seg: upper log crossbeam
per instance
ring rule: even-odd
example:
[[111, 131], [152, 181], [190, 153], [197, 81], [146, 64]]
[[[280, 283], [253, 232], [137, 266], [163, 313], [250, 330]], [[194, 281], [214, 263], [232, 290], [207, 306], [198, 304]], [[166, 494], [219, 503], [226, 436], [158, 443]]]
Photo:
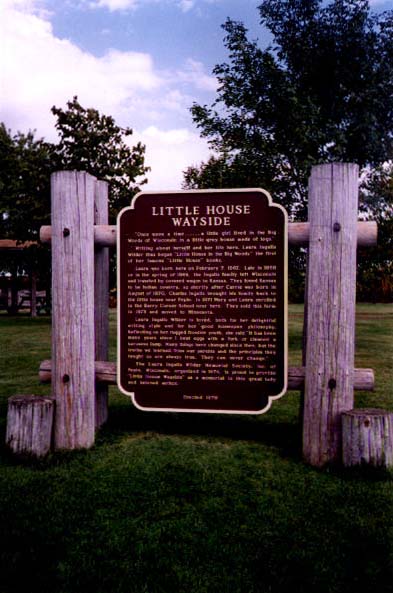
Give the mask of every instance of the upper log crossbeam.
[[[309, 242], [309, 232], [310, 226], [308, 222], [293, 222], [288, 224], [288, 243], [292, 246], [307, 247]], [[373, 221], [359, 221], [357, 224], [357, 243], [358, 247], [369, 247], [377, 244], [377, 223]], [[104, 247], [116, 247], [116, 225], [102, 225], [94, 225], [94, 238], [95, 244]], [[52, 226], [42, 226], [40, 230], [40, 239], [42, 243], [50, 243], [52, 234]]]

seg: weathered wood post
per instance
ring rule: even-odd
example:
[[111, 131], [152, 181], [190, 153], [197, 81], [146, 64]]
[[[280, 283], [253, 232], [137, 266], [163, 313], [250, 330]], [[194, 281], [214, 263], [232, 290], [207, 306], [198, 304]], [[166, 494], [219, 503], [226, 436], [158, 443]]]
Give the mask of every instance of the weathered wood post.
[[95, 434], [95, 385], [94, 300], [94, 210], [95, 178], [85, 173], [67, 171], [54, 173], [51, 179], [52, 211], [52, 392], [56, 400], [54, 444], [56, 449], [66, 449], [87, 448], [93, 445]]
[[356, 278], [357, 217], [358, 211], [358, 166], [354, 164], [335, 163], [313, 167], [309, 185], [309, 220], [310, 224], [307, 341], [303, 435], [303, 454], [306, 461], [315, 466], [321, 466], [327, 463], [339, 461], [341, 457], [341, 413], [353, 408], [354, 368], [354, 345]]
[[8, 398], [8, 403], [6, 437], [6, 445], [12, 453], [18, 456], [27, 457], [35, 457], [40, 458], [46, 456], [50, 451], [52, 443], [52, 433], [54, 410], [54, 403], [53, 398], [33, 395], [15, 395]]
[[[96, 245], [95, 250], [95, 279], [94, 283], [95, 301], [95, 360], [108, 361], [109, 325], [109, 248]], [[94, 209], [94, 225], [108, 225], [108, 184], [103, 181], [97, 181], [96, 185]], [[96, 416], [95, 420], [97, 429], [107, 421], [108, 415], [108, 386], [101, 383], [96, 383]]]
[[356, 409], [342, 413], [343, 446], [343, 463], [345, 467], [365, 465], [388, 468], [393, 466], [393, 413], [382, 409], [367, 409]]

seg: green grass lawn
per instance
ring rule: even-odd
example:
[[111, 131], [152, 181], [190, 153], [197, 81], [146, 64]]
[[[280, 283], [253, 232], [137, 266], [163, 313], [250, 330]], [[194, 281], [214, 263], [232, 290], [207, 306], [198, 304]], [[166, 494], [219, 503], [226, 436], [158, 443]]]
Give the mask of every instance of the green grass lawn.
[[[0, 539], [1, 543], [0, 592], [49, 593], [258, 593], [344, 592], [363, 591], [393, 592], [393, 473], [316, 469], [305, 466], [301, 459], [301, 426], [299, 420], [299, 394], [290, 391], [263, 416], [191, 415], [139, 412], [132, 407], [129, 399], [111, 388], [110, 421], [98, 435], [95, 447], [88, 451], [53, 455], [41, 462], [18, 464], [0, 445]], [[0, 315], [0, 440], [4, 444], [7, 398], [14, 393], [49, 393], [48, 386], [39, 385], [37, 375], [39, 361], [50, 357], [50, 320], [44, 317], [33, 320], [23, 316], [15, 319]], [[373, 367], [376, 373], [376, 392], [356, 394], [356, 405], [393, 409], [393, 305], [358, 305], [356, 366]], [[290, 306], [290, 365], [301, 363], [302, 306]], [[112, 318], [111, 348], [115, 358], [115, 326]]]

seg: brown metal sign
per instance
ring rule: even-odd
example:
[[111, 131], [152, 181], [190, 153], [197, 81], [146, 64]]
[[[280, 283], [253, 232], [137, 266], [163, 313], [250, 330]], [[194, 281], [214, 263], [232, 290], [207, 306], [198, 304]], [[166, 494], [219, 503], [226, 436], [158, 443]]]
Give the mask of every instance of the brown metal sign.
[[131, 206], [120, 213], [118, 221], [118, 384], [121, 391], [130, 396], [137, 407], [146, 410], [263, 414], [270, 406], [272, 401], [285, 393], [287, 378], [287, 214], [281, 206], [274, 204], [266, 191], [258, 189], [247, 190], [197, 191], [166, 193], [140, 193], [133, 200]]

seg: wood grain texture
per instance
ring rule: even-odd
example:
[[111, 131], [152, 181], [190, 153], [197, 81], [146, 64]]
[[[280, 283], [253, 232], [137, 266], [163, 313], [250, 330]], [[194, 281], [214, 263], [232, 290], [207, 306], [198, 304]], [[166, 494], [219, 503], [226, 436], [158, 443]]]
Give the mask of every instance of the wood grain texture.
[[[108, 359], [109, 342], [109, 248], [95, 245], [94, 268], [95, 321], [95, 359], [105, 361]], [[107, 225], [109, 216], [108, 209], [108, 184], [103, 181], [97, 181], [95, 189], [94, 216], [94, 223], [97, 225]], [[95, 422], [97, 428], [101, 427], [107, 420], [108, 416], [108, 386], [102, 383], [96, 383], [95, 387], [96, 393]]]
[[52, 351], [53, 369], [52, 392], [56, 400], [55, 429], [55, 449], [87, 448], [93, 445], [95, 434], [95, 392], [94, 388], [95, 372], [94, 366], [95, 354], [94, 329], [94, 232], [93, 234], [95, 178], [85, 173], [67, 171], [54, 173], [51, 178], [52, 208]]
[[[306, 364], [307, 336], [308, 310], [308, 274], [309, 276], [308, 267], [309, 257], [307, 248], [306, 257], [305, 279], [304, 294], [304, 312], [303, 316], [302, 339], [302, 365], [305, 369]], [[304, 415], [304, 380], [301, 388], [299, 412], [299, 420], [301, 425], [303, 425]]]
[[54, 406], [54, 398], [31, 395], [13, 395], [8, 400], [7, 424], [6, 433], [6, 445], [12, 453], [18, 456], [24, 456], [40, 458], [46, 456], [51, 450], [53, 428]]
[[316, 467], [341, 460], [341, 413], [353, 408], [354, 370], [355, 307], [356, 289], [356, 256], [358, 201], [358, 166], [353, 164], [334, 163], [313, 167], [309, 185], [309, 213], [310, 231], [308, 281], [308, 310], [305, 391], [303, 433], [303, 453], [305, 461]]
[[393, 466], [393, 413], [385, 410], [377, 409], [355, 409], [342, 413], [343, 464], [347, 467], [363, 465], [368, 465], [376, 467], [384, 467], [388, 468]]
[[[111, 385], [117, 385], [116, 367], [116, 363], [104, 361], [95, 361], [95, 373], [96, 381]], [[373, 369], [357, 368], [354, 371], [354, 386], [355, 390], [366, 391], [373, 391], [375, 382]], [[288, 372], [288, 390], [300, 390], [304, 387], [305, 373], [305, 367], [289, 367]], [[50, 383], [52, 375], [52, 364], [51, 360], [45, 360], [41, 362], [39, 369], [39, 378], [42, 383]]]
[[[308, 222], [290, 222], [288, 225], [288, 241], [289, 245], [306, 247], [309, 243], [309, 235], [310, 231]], [[359, 247], [366, 247], [376, 245], [377, 241], [377, 223], [373, 221], [359, 221], [357, 224], [357, 243]], [[94, 227], [95, 244], [105, 247], [116, 247], [116, 227], [112, 225], [107, 225], [101, 224]], [[50, 243], [52, 234], [51, 226], [42, 226], [40, 230], [40, 240], [44, 243]]]

